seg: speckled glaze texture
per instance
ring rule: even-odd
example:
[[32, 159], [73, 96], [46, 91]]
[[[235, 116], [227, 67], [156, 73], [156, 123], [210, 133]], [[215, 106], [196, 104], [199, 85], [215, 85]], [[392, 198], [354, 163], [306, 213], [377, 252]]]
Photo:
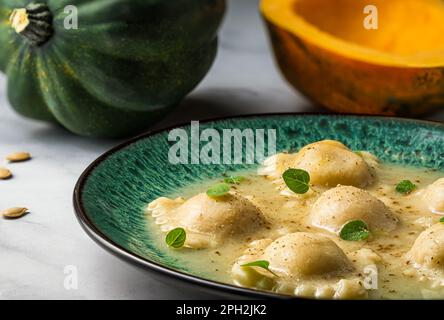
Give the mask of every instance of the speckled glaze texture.
[[[147, 230], [145, 208], [148, 203], [158, 197], [176, 194], [179, 188], [208, 179], [220, 177], [223, 172], [251, 169], [258, 165], [171, 165], [168, 161], [168, 151], [172, 143], [168, 141], [168, 131], [147, 135], [103, 157], [79, 183], [81, 209], [94, 227], [113, 243], [139, 257], [173, 269], [193, 274], [198, 274], [178, 262], [177, 258], [164, 248], [159, 248]], [[444, 126], [437, 123], [404, 119], [379, 117], [326, 115], [285, 115], [252, 116], [201, 123], [201, 130], [206, 128], [223, 129], [277, 129], [277, 151], [294, 151], [309, 143], [324, 139], [335, 139], [341, 141], [354, 150], [367, 150], [377, 155], [381, 160], [398, 164], [421, 166], [438, 169], [444, 169]], [[182, 127], [189, 132], [190, 126]]]

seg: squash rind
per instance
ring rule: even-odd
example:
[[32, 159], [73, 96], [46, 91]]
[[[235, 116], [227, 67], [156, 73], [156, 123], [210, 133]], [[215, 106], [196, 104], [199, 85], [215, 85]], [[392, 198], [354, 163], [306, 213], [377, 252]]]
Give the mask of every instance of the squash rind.
[[[29, 1], [0, 0], [0, 68], [8, 77], [8, 92], [12, 107], [22, 115], [39, 120], [56, 121], [69, 130], [80, 135], [99, 137], [120, 137], [133, 135], [148, 127], [162, 117], [182, 100], [203, 78], [211, 67], [217, 53], [217, 32], [225, 12], [225, 0], [117, 0], [109, 1], [87, 0], [72, 0], [68, 1], [44, 0], [52, 10], [54, 18], [54, 35], [48, 42], [34, 49], [5, 22], [10, 12], [19, 5], [25, 6]], [[79, 30], [64, 29], [63, 22], [66, 15], [63, 4], [77, 6], [79, 15]], [[26, 71], [19, 66], [26, 66]]]
[[[307, 35], [301, 34], [283, 26], [284, 22], [277, 24], [266, 12], [268, 5], [272, 5], [271, 0], [262, 0], [262, 12], [267, 26], [278, 65], [288, 82], [306, 96], [315, 102], [337, 112], [410, 116], [420, 115], [442, 109], [444, 105], [444, 66], [417, 66], [377, 63], [373, 60], [359, 59], [333, 49], [326, 45], [307, 39]], [[281, 2], [286, 0], [277, 0]]]

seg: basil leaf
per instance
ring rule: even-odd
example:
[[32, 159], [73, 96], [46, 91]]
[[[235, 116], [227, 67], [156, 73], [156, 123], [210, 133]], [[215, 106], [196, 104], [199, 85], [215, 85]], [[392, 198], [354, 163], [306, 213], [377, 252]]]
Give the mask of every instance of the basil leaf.
[[444, 217], [441, 217], [441, 219], [439, 221], [442, 223], [444, 223]]
[[206, 193], [209, 197], [221, 197], [227, 195], [230, 190], [230, 186], [226, 183], [220, 183], [209, 188]]
[[360, 220], [354, 220], [346, 223], [342, 228], [340, 232], [340, 238], [347, 241], [357, 241], [366, 240], [369, 236], [370, 232], [368, 226], [364, 221]]
[[224, 181], [225, 183], [230, 184], [240, 184], [243, 180], [244, 182], [245, 178], [241, 176], [231, 176], [224, 179]]
[[403, 194], [409, 194], [414, 190], [416, 189], [416, 185], [414, 184], [409, 180], [402, 180], [396, 187], [396, 191]]
[[298, 169], [288, 169], [283, 173], [283, 177], [284, 181], [289, 189], [294, 192], [298, 194], [304, 194], [308, 192], [310, 188], [309, 185], [310, 180], [310, 176], [308, 172], [304, 170]]
[[167, 234], [165, 240], [168, 246], [175, 248], [182, 248], [186, 240], [186, 231], [182, 228], [177, 228], [172, 230]]
[[247, 263], [240, 266], [243, 267], [258, 267], [263, 269], [269, 272], [275, 276], [278, 276], [273, 272], [269, 269], [269, 267], [270, 263], [268, 261], [264, 260], [259, 260], [257, 261], [253, 261], [255, 262]]

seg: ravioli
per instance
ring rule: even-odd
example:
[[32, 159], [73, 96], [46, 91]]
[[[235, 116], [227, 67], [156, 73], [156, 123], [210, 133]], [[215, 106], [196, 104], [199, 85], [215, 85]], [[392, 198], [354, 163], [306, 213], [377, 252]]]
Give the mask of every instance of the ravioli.
[[[297, 232], [281, 237], [274, 241], [267, 239], [253, 242], [244, 254], [234, 264], [232, 270], [233, 279], [237, 285], [271, 290], [282, 293], [290, 293], [297, 296], [306, 297], [346, 299], [367, 298], [367, 291], [364, 287], [362, 280], [358, 275], [360, 267], [354, 265], [338, 245], [329, 238], [321, 234]], [[245, 267], [244, 264], [259, 260], [269, 261], [269, 268], [273, 273], [259, 268]]]
[[148, 210], [156, 219], [156, 223], [162, 226], [162, 231], [166, 232], [178, 227], [184, 228], [187, 232], [187, 237], [185, 245], [191, 248], [204, 248], [217, 246], [225, 237], [238, 238], [242, 242], [242, 236], [246, 237], [267, 226], [267, 222], [259, 209], [247, 199], [240, 195], [235, 193], [230, 193], [223, 197], [217, 198], [212, 198], [203, 193], [201, 193], [187, 200], [180, 198], [173, 200], [166, 198], [159, 198], [148, 205]]
[[335, 274], [340, 274], [352, 270], [352, 266], [343, 252], [333, 241], [322, 235], [306, 233], [293, 233], [278, 239], [265, 249], [263, 256], [266, 260], [270, 262], [274, 270], [289, 277], [303, 278], [313, 276], [329, 276]]
[[427, 187], [424, 194], [424, 200], [428, 207], [431, 212], [444, 215], [444, 178], [441, 178], [434, 182], [434, 183]]
[[289, 168], [303, 169], [309, 173], [311, 178], [311, 183], [318, 186], [330, 187], [334, 187], [339, 184], [360, 187], [364, 187], [370, 185], [374, 180], [372, 167], [366, 162], [365, 158], [369, 159], [369, 162], [373, 164], [376, 162], [375, 157], [368, 153], [359, 155], [355, 153], [338, 141], [326, 140], [310, 144], [304, 147], [297, 154], [288, 154], [282, 153], [274, 156], [266, 160], [260, 169], [258, 174], [268, 176], [273, 179], [279, 179], [284, 171]]
[[319, 228], [335, 233], [338, 233], [347, 222], [354, 220], [361, 220], [367, 223], [371, 230], [381, 230], [387, 232], [394, 230], [398, 223], [398, 219], [383, 202], [379, 200], [366, 191], [352, 186], [339, 186], [323, 193], [315, 203], [312, 208], [308, 218], [308, 223]]
[[[165, 233], [180, 226], [187, 231], [185, 247], [198, 250], [174, 250], [165, 246], [162, 250], [197, 274], [204, 274], [215, 281], [306, 298], [343, 299], [397, 299], [444, 298], [444, 223], [436, 224], [440, 217], [430, 212], [444, 215], [444, 172], [426, 168], [403, 166], [385, 163], [367, 151], [353, 152], [340, 142], [327, 140], [308, 145], [295, 154], [281, 153], [267, 159], [257, 171], [229, 172], [245, 179], [230, 186], [230, 193], [223, 198], [209, 198], [204, 192], [188, 198], [160, 198], [148, 205], [148, 211], [154, 218], [148, 226], [156, 241], [165, 244]], [[299, 194], [289, 189], [281, 175], [289, 168], [307, 170], [310, 176], [309, 192]], [[368, 241], [345, 241], [338, 236], [344, 225], [353, 220], [364, 220], [372, 233]], [[414, 181], [418, 191], [408, 195], [397, 192], [397, 185], [404, 180]], [[183, 194], [195, 194], [196, 189], [204, 191], [209, 182], [182, 189]], [[255, 266], [244, 266], [253, 262]]]
[[444, 275], [444, 223], [438, 223], [422, 232], [416, 240], [412, 248], [407, 255], [408, 262], [413, 263], [415, 267], [420, 269], [440, 271]]

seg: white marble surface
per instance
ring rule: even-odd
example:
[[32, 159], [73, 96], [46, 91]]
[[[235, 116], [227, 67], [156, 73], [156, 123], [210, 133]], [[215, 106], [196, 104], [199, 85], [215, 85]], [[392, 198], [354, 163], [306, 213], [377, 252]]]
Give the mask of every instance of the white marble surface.
[[[76, 221], [71, 202], [73, 187], [78, 177], [91, 161], [118, 142], [94, 140], [77, 137], [61, 129], [24, 119], [13, 113], [5, 98], [5, 78], [0, 75], [0, 158], [11, 151], [24, 150], [31, 152], [35, 158], [31, 162], [9, 165], [15, 176], [13, 180], [0, 182], [0, 208], [15, 206], [28, 206], [32, 213], [20, 220], [10, 221], [0, 219], [0, 299], [78, 299], [159, 299], [204, 298], [209, 297], [200, 291], [185, 292], [157, 282], [144, 272], [137, 270], [107, 253], [90, 240]], [[224, 115], [251, 113], [297, 111], [319, 111], [296, 93], [282, 80], [274, 64], [263, 25], [257, 11], [257, 0], [232, 0], [221, 35], [221, 46], [218, 58], [211, 72], [195, 92], [170, 116], [157, 126], [162, 127], [176, 123]], [[73, 265], [78, 268], [79, 286], [77, 290], [66, 290], [63, 285], [65, 276], [63, 272], [66, 265]], [[444, 119], [444, 114], [434, 117]]]

